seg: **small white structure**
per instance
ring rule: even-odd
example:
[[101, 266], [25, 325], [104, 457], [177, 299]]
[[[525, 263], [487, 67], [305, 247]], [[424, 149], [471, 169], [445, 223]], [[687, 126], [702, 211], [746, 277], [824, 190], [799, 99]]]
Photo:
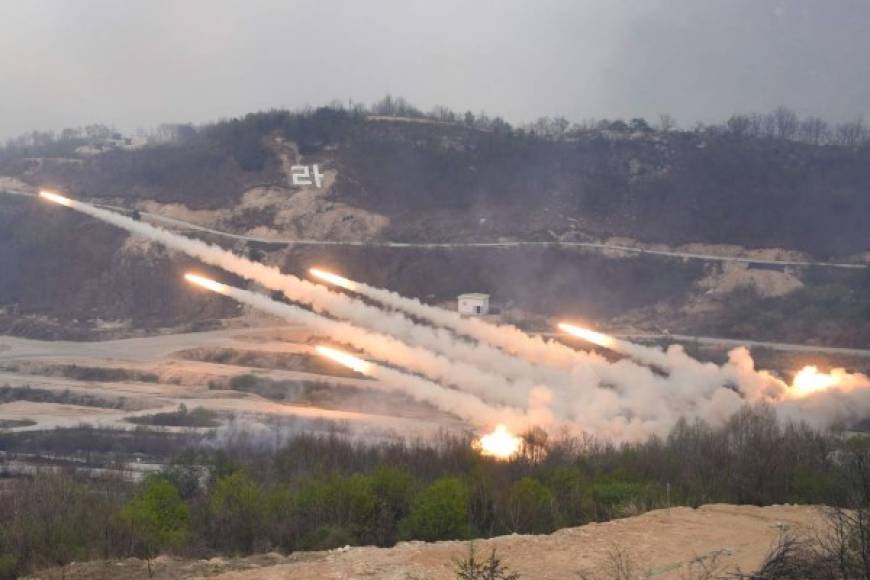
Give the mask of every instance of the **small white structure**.
[[489, 313], [489, 303], [490, 295], [481, 293], [466, 293], [458, 296], [458, 310], [460, 314], [477, 315], [484, 315]]

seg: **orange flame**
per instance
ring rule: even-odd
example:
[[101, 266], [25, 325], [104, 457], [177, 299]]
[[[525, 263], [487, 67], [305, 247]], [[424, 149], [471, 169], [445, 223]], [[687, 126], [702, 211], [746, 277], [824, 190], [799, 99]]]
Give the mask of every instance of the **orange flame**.
[[333, 273], [317, 268], [310, 268], [309, 271], [311, 275], [329, 283], [350, 290], [356, 290], [357, 286], [353, 281]]
[[53, 192], [45, 190], [41, 190], [38, 195], [42, 198], [48, 200], [66, 207], [70, 207], [73, 205], [73, 201], [70, 199]]
[[223, 284], [196, 274], [190, 273], [186, 273], [184, 276], [187, 281], [217, 293], [222, 294], [227, 294], [229, 287]]
[[565, 322], [558, 323], [559, 329], [567, 333], [597, 345], [606, 348], [613, 348], [616, 344], [616, 340], [611, 336]]
[[833, 374], [821, 373], [816, 366], [808, 365], [801, 369], [793, 378], [790, 394], [795, 397], [802, 397], [810, 395], [817, 392], [826, 390], [837, 385], [841, 382], [841, 377]]
[[510, 433], [505, 424], [500, 424], [495, 427], [494, 431], [481, 437], [477, 444], [482, 455], [504, 460], [509, 458], [516, 454], [520, 449], [522, 443], [522, 439]]
[[327, 346], [318, 345], [315, 350], [321, 355], [364, 375], [368, 375], [372, 372], [373, 365], [366, 361], [350, 354]]

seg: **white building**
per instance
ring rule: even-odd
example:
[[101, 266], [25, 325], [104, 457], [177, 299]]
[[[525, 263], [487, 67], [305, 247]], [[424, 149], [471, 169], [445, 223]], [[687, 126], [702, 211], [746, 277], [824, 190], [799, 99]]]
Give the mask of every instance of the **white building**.
[[458, 310], [460, 314], [479, 315], [484, 315], [489, 313], [489, 303], [490, 295], [481, 293], [466, 293], [458, 296]]

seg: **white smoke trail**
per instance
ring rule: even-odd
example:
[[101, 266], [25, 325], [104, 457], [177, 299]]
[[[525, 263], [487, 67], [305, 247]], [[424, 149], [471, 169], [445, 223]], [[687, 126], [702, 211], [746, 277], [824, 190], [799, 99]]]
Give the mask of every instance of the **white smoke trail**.
[[345, 278], [314, 268], [310, 273], [323, 280], [335, 284], [385, 305], [429, 321], [436, 325], [498, 347], [511, 354], [523, 357], [538, 364], [546, 364], [568, 369], [587, 361], [587, 353], [577, 351], [557, 341], [531, 335], [513, 325], [507, 324], [494, 324], [478, 318], [465, 318], [458, 313], [424, 303], [418, 299], [406, 297], [398, 293]]
[[429, 403], [441, 410], [457, 416], [477, 427], [490, 428], [499, 423], [506, 423], [516, 430], [528, 426], [528, 420], [520, 413], [508, 408], [491, 406], [472, 394], [446, 388], [429, 380], [378, 364], [365, 362], [364, 374], [373, 378], [372, 388], [408, 394], [417, 401]]
[[[832, 387], [802, 395], [771, 373], [756, 370], [747, 349], [734, 349], [725, 365], [706, 364], [689, 357], [681, 347], [672, 346], [666, 351], [631, 344], [621, 345], [627, 354], [652, 366], [644, 366], [626, 358], [612, 364], [592, 355], [577, 354], [589, 364], [574, 364], [569, 371], [543, 366], [511, 356], [497, 347], [461, 340], [445, 329], [419, 325], [399, 312], [386, 312], [329, 289], [281, 273], [278, 269], [253, 262], [219, 248], [104, 210], [63, 198], [64, 205], [164, 244], [274, 290], [281, 290], [289, 299], [309, 305], [319, 311], [441, 354], [445, 359], [473, 364], [491, 373], [523, 380], [511, 383], [518, 392], [503, 395], [505, 400], [517, 401], [528, 395], [535, 404], [528, 417], [536, 414], [551, 425], [571, 424], [574, 430], [588, 431], [618, 441], [638, 440], [650, 435], [665, 435], [680, 417], [704, 419], [714, 424], [722, 423], [746, 402], [767, 402], [789, 417], [803, 419], [818, 427], [870, 416], [870, 384], [865, 376], [843, 373]], [[473, 423], [494, 409], [471, 394], [440, 403]], [[407, 384], [433, 398], [451, 390], [421, 378], [381, 366], [394, 385], [414, 378]], [[549, 389], [527, 389], [528, 384], [546, 384]], [[444, 381], [460, 380], [458, 376], [442, 375]], [[550, 362], [559, 362], [548, 349], [546, 356]], [[508, 413], [507, 422], [524, 420]], [[471, 410], [461, 410], [467, 402]], [[652, 367], [666, 370], [665, 375]]]
[[[404, 296], [396, 292], [348, 279], [313, 267], [310, 271], [317, 278], [359, 294], [385, 305], [429, 321], [434, 324], [498, 347], [510, 353], [534, 362], [569, 369], [579, 365], [600, 364], [601, 360], [584, 351], [578, 351], [560, 342], [529, 334], [511, 324], [496, 324], [477, 318], [465, 318], [458, 313], [424, 303], [418, 299]], [[668, 368], [668, 357], [658, 348], [644, 346], [620, 339], [599, 335], [607, 340], [607, 344], [592, 340], [600, 346], [604, 346], [646, 364], [651, 364], [664, 369]]]
[[499, 375], [486, 372], [475, 366], [458, 361], [451, 361], [443, 356], [420, 347], [410, 346], [390, 336], [372, 332], [345, 322], [329, 318], [296, 306], [276, 301], [265, 295], [188, 274], [186, 278], [195, 283], [257, 309], [305, 326], [317, 334], [330, 337], [334, 341], [362, 350], [375, 359], [420, 373], [435, 381], [446, 383], [470, 392], [484, 399], [524, 409], [535, 385], [529, 382], [523, 383], [513, 382]]
[[311, 306], [316, 312], [325, 312], [363, 327], [394, 336], [408, 343], [424, 347], [444, 355], [453, 360], [460, 360], [512, 379], [518, 379], [540, 384], [566, 386], [571, 380], [565, 372], [533, 364], [528, 361], [511, 356], [492, 346], [460, 340], [446, 330], [420, 325], [398, 312], [387, 312], [340, 293], [291, 275], [282, 273], [279, 269], [243, 258], [215, 245], [182, 236], [152, 225], [82, 202], [43, 192], [42, 196], [55, 202], [154, 241], [249, 280], [255, 281], [267, 288], [283, 292], [290, 300]]

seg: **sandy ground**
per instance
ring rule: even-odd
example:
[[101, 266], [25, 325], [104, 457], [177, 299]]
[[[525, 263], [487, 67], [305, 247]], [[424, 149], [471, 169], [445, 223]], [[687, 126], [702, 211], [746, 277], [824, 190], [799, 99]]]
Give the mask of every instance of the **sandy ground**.
[[[783, 530], [798, 535], [811, 534], [822, 526], [821, 509], [810, 506], [778, 506], [762, 507], [713, 504], [696, 509], [680, 508], [653, 511], [637, 517], [561, 530], [550, 535], [532, 536], [506, 536], [475, 542], [479, 554], [488, 554], [494, 547], [505, 564], [523, 578], [544, 580], [612, 577], [611, 555], [619, 549], [633, 565], [635, 578], [698, 578], [690, 572], [700, 570], [699, 559], [719, 577], [738, 569], [748, 573], [756, 569]], [[200, 578], [213, 577], [237, 580], [332, 579], [445, 580], [455, 578], [452, 560], [467, 555], [469, 542], [410, 542], [388, 549], [369, 547], [344, 548], [326, 552], [300, 553], [285, 556], [271, 554], [239, 559], [184, 560], [162, 557], [154, 562], [155, 578]], [[70, 565], [65, 571], [66, 578], [145, 578], [147, 574], [144, 563], [136, 559], [116, 562], [99, 562]], [[60, 577], [60, 570], [54, 570], [37, 577], [46, 578]]]

